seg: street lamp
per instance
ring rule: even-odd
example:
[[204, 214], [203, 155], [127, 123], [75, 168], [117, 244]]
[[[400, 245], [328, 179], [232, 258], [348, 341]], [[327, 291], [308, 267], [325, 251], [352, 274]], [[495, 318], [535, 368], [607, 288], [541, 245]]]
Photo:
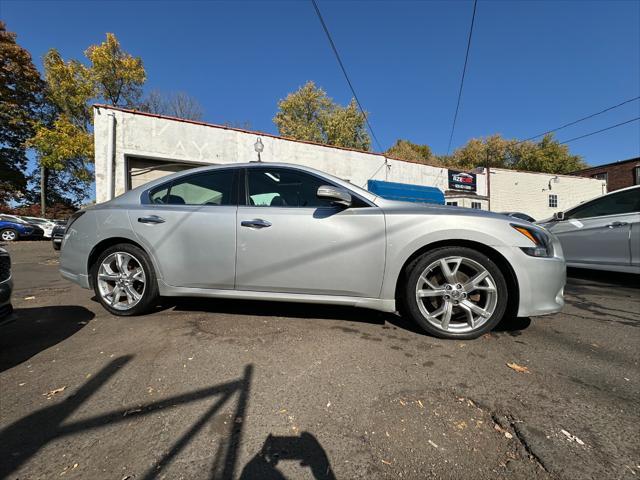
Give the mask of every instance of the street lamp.
[[254, 144], [254, 148], [258, 155], [258, 162], [261, 162], [261, 153], [263, 152], [264, 148], [264, 146], [262, 142], [260, 137], [259, 136]]

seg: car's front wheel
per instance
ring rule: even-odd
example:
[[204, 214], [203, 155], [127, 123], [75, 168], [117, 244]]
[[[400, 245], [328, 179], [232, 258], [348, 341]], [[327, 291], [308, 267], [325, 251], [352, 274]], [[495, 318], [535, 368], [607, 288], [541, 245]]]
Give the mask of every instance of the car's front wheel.
[[95, 293], [102, 305], [112, 314], [120, 316], [130, 316], [145, 313], [153, 307], [158, 298], [158, 288], [154, 269], [146, 253], [137, 246], [129, 244], [118, 244], [107, 249], [101, 254], [92, 269], [92, 280]]
[[406, 277], [406, 283], [401, 300], [406, 313], [428, 333], [441, 338], [470, 339], [476, 338], [493, 329], [503, 317], [508, 303], [508, 290], [504, 275], [493, 261], [478, 251], [464, 247], [442, 247], [426, 253], [409, 265]]
[[4, 241], [17, 241], [19, 236], [17, 231], [13, 229], [5, 229], [0, 232], [0, 239]]

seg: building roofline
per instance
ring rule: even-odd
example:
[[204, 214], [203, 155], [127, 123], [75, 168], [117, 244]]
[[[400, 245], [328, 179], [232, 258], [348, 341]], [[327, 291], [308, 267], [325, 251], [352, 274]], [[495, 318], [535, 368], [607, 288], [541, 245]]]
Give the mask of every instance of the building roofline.
[[448, 169], [448, 167], [412, 160], [402, 159], [375, 152], [326, 144], [277, 135], [265, 132], [244, 129], [240, 128], [194, 120], [180, 118], [167, 115], [157, 114], [121, 107], [103, 104], [94, 104], [93, 108], [100, 108], [118, 111], [126, 113], [161, 119], [168, 120], [220, 129], [233, 131], [299, 143], [318, 146], [352, 152], [366, 154], [378, 157], [382, 157], [386, 159], [438, 168]]
[[623, 164], [635, 162], [640, 162], [640, 157], [636, 157], [627, 159], [600, 165], [588, 167], [584, 169], [578, 170], [571, 174], [577, 174], [597, 169]]
[[584, 178], [588, 180], [594, 180], [586, 177], [582, 177], [574, 175], [575, 172], [565, 174], [545, 172], [532, 171], [528, 171], [516, 169], [503, 168], [499, 167], [489, 167], [490, 171], [496, 171], [513, 172], [531, 174], [542, 175], [563, 177], [578, 178]]

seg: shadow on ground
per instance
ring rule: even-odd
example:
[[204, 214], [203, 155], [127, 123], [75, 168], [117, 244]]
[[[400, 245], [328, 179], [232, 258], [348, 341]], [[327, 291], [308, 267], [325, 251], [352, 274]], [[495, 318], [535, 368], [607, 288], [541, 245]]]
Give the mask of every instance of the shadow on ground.
[[[428, 335], [414, 322], [401, 315], [354, 307], [314, 304], [244, 300], [213, 299], [203, 298], [188, 298], [165, 298], [160, 310], [173, 308], [175, 311], [204, 312], [250, 316], [285, 317], [303, 319], [338, 320], [379, 325], [390, 324], [401, 329], [422, 335]], [[514, 318], [509, 315], [496, 326], [495, 331], [517, 335], [531, 324], [530, 318]]]
[[[206, 427], [220, 410], [228, 404], [234, 405], [229, 429], [216, 444], [209, 477], [213, 479], [233, 479], [235, 474], [246, 416], [253, 371], [253, 365], [247, 365], [242, 376], [235, 380], [177, 395], [130, 409], [119, 407], [107, 413], [76, 421], [70, 420], [74, 413], [91, 397], [95, 395], [123, 368], [134, 358], [130, 354], [113, 360], [94, 376], [63, 400], [39, 410], [9, 425], [0, 432], [0, 478], [7, 478], [52, 442], [63, 438], [93, 433], [97, 430], [109, 426], [120, 425], [124, 428], [132, 424], [139, 425], [141, 421], [160, 412], [178, 408], [199, 400], [211, 399], [211, 404], [178, 438], [172, 439], [172, 444], [162, 448], [163, 455], [139, 478], [147, 480], [163, 477], [167, 474], [167, 468], [178, 455], [185, 450], [193, 438]], [[285, 479], [276, 467], [280, 461], [299, 461], [301, 467], [310, 467], [314, 478], [330, 480], [334, 478], [327, 454], [312, 434], [304, 432], [298, 437], [280, 437], [269, 435], [260, 451], [242, 471], [242, 480]]]
[[79, 306], [49, 306], [51, 307], [28, 308], [15, 309], [9, 322], [0, 327], [0, 372], [16, 366], [43, 351], [73, 335], [93, 319], [94, 314], [86, 308]]

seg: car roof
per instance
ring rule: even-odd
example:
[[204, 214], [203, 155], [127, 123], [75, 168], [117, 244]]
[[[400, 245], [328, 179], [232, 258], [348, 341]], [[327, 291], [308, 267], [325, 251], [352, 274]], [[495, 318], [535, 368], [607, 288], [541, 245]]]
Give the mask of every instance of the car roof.
[[358, 194], [368, 200], [373, 202], [378, 196], [357, 185], [328, 173], [308, 166], [298, 164], [279, 162], [258, 162], [254, 162], [208, 165], [185, 170], [173, 173], [151, 181], [135, 188], [113, 199], [109, 203], [126, 203], [136, 199], [140, 200], [140, 195], [145, 191], [173, 180], [185, 176], [214, 170], [230, 168], [256, 168], [273, 167], [292, 168], [321, 176], [348, 189], [354, 190]]

